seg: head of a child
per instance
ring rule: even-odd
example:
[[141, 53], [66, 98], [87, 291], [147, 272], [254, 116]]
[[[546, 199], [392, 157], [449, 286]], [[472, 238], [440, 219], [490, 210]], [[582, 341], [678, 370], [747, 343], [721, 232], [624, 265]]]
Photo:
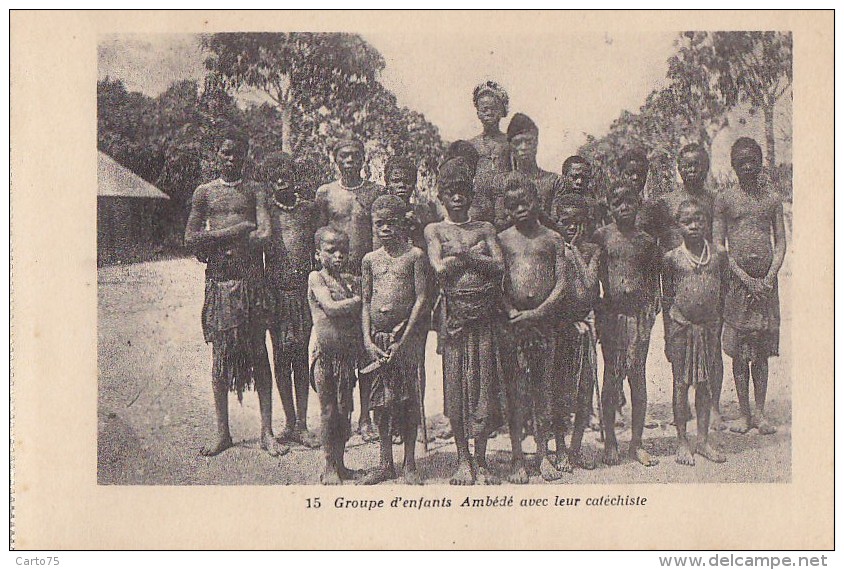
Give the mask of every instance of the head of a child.
[[734, 142], [731, 151], [731, 164], [742, 186], [756, 186], [762, 167], [762, 150], [760, 146], [754, 139], [747, 137], [741, 137]]
[[249, 144], [248, 138], [241, 133], [236, 131], [230, 131], [220, 136], [217, 156], [220, 164], [220, 169], [223, 177], [229, 180], [240, 178], [248, 151]]
[[437, 184], [438, 197], [452, 220], [465, 220], [474, 197], [474, 193], [471, 170], [463, 158], [459, 157], [445, 161], [439, 169]]
[[462, 158], [470, 171], [472, 178], [474, 178], [480, 156], [474, 145], [468, 141], [464, 140], [457, 140], [450, 144], [446, 151], [443, 163], [454, 158]]
[[406, 202], [397, 196], [393, 195], [381, 195], [373, 203], [371, 210], [372, 224], [377, 236], [385, 246], [407, 241], [408, 230], [407, 223], [407, 216], [408, 210]]
[[342, 272], [346, 265], [349, 255], [349, 236], [344, 232], [327, 226], [318, 229], [315, 234], [314, 239], [317, 260], [325, 270], [332, 274], [338, 274]]
[[705, 237], [704, 231], [706, 224], [706, 215], [700, 204], [691, 200], [686, 200], [679, 205], [676, 214], [676, 220], [683, 238], [685, 244], [700, 243]]
[[332, 150], [332, 154], [337, 165], [342, 175], [359, 176], [364, 163], [365, 153], [363, 143], [356, 139], [349, 138], [340, 140], [335, 144]]
[[493, 81], [487, 81], [476, 86], [473, 92], [473, 102], [476, 109], [478, 118], [485, 128], [497, 128], [501, 120], [508, 114], [509, 97], [505, 90], [497, 83]]
[[504, 194], [504, 205], [510, 217], [518, 227], [536, 224], [538, 213], [538, 192], [535, 184], [527, 177], [518, 173], [512, 173], [507, 177]]
[[585, 194], [588, 190], [591, 179], [591, 169], [590, 165], [586, 159], [578, 155], [567, 157], [562, 166], [562, 175], [566, 191], [572, 193], [581, 194]]
[[262, 166], [262, 177], [265, 183], [267, 183], [276, 199], [283, 199], [289, 197], [295, 190], [295, 167], [294, 162], [291, 156], [284, 152], [273, 152], [264, 159]]
[[609, 204], [611, 214], [614, 220], [619, 227], [629, 228], [635, 225], [637, 213], [641, 203], [641, 196], [640, 189], [628, 183], [622, 183], [616, 186], [610, 194]]
[[683, 181], [685, 186], [692, 188], [698, 188], [702, 187], [706, 179], [710, 165], [709, 155], [701, 145], [693, 143], [683, 147], [678, 155], [677, 162], [678, 171]]
[[563, 236], [567, 243], [571, 244], [578, 236], [582, 236], [586, 228], [588, 221], [588, 217], [589, 207], [584, 197], [577, 193], [568, 193], [561, 196], [557, 204], [557, 209], [558, 223], [563, 231]]
[[643, 191], [646, 184], [649, 167], [649, 162], [646, 151], [639, 147], [630, 149], [623, 154], [618, 163], [618, 167], [622, 182], [635, 188], [641, 193]]
[[388, 159], [385, 169], [385, 182], [388, 193], [398, 197], [408, 204], [416, 188], [418, 174], [416, 165], [410, 158], [402, 156], [395, 156]]
[[507, 135], [511, 150], [511, 154], [518, 163], [535, 163], [538, 146], [538, 127], [532, 119], [523, 113], [515, 113], [511, 119], [507, 129]]

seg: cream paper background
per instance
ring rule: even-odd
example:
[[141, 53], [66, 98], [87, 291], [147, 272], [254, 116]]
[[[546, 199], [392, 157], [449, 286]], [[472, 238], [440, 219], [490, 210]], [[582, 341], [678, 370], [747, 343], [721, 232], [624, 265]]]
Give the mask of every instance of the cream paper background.
[[[18, 549], [557, 548], [598, 549], [825, 549], [833, 547], [833, 118], [833, 12], [492, 12], [16, 12], [11, 12], [11, 185], [14, 507], [14, 541]], [[793, 297], [792, 483], [788, 484], [616, 485], [451, 488], [447, 486], [395, 487], [240, 486], [224, 487], [100, 486], [96, 484], [97, 391], [96, 156], [97, 35], [107, 33], [313, 30], [370, 33], [387, 30], [432, 28], [438, 34], [464, 34], [474, 28], [501, 29], [501, 33], [686, 30], [791, 30], [794, 38], [794, 182]], [[647, 507], [384, 510], [370, 512], [334, 510], [334, 498], [451, 498], [455, 505], [467, 496], [513, 494], [515, 499], [562, 496], [594, 497], [617, 493], [647, 496]], [[320, 496], [322, 509], [305, 509], [305, 498]]]

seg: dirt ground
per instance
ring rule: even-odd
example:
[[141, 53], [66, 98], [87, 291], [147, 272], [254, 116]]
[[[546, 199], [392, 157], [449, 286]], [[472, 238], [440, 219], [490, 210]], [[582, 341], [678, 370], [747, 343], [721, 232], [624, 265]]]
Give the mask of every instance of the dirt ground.
[[[242, 485], [317, 484], [322, 452], [294, 446], [289, 454], [275, 459], [260, 450], [257, 440], [260, 426], [256, 393], [247, 392], [241, 406], [234, 395], [230, 398], [230, 423], [235, 446], [214, 458], [200, 457], [197, 450], [214, 432], [213, 402], [210, 383], [211, 348], [204, 343], [199, 319], [203, 300], [203, 265], [192, 259], [171, 260], [100, 268], [98, 272], [98, 483], [103, 484], [187, 485]], [[744, 436], [722, 431], [715, 436], [729, 458], [719, 466], [699, 457], [695, 467], [681, 467], [672, 459], [677, 445], [671, 420], [671, 371], [663, 353], [663, 335], [661, 317], [654, 328], [648, 364], [649, 415], [659, 422], [659, 427], [645, 430], [645, 445], [661, 462], [649, 469], [625, 459], [621, 465], [611, 468], [601, 465], [594, 471], [577, 470], [558, 483], [688, 483], [789, 482], [791, 478], [791, 333], [789, 252], [780, 280], [782, 311], [781, 356], [771, 360], [768, 399], [769, 416], [780, 429], [774, 436], [761, 436], [754, 430]], [[418, 444], [419, 468], [427, 484], [446, 484], [457, 460], [453, 439], [431, 442], [426, 454]], [[429, 417], [442, 413], [442, 376], [433, 333], [428, 343], [426, 410]], [[354, 437], [347, 446], [347, 464], [354, 468], [371, 468], [377, 464], [378, 445]], [[729, 357], [725, 357], [725, 379], [722, 400], [726, 419], [736, 418], [738, 410]], [[509, 440], [501, 434], [489, 444], [494, 470], [505, 475], [509, 461]], [[320, 428], [317, 395], [311, 391], [308, 423], [313, 430]], [[285, 423], [278, 392], [274, 392], [274, 429], [278, 434]], [[597, 457], [601, 447], [596, 433], [586, 432], [585, 448]], [[631, 433], [627, 428], [618, 433], [623, 452]], [[534, 467], [530, 483], [545, 484]], [[525, 451], [535, 451], [531, 438], [527, 439]], [[402, 448], [395, 446], [395, 456], [400, 462]]]

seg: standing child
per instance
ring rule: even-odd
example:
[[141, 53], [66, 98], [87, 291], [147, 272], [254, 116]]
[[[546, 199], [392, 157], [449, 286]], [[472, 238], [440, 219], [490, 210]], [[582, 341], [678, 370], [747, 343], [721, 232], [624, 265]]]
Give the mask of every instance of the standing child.
[[[563, 414], [556, 347], [557, 336], [555, 314], [565, 291], [565, 243], [559, 234], [539, 223], [540, 199], [535, 183], [522, 174], [513, 174], [508, 180], [504, 195], [504, 205], [515, 225], [501, 232], [499, 238], [506, 265], [505, 284], [505, 297], [514, 348], [514, 359], [519, 377], [513, 383], [532, 403], [537, 451], [540, 457], [540, 473], [546, 481], [560, 480], [563, 471], [571, 472], [563, 437]], [[508, 403], [509, 428], [513, 455], [513, 472], [509, 480], [514, 483], [527, 483], [521, 444], [521, 430], [520, 406], [522, 399], [510, 396]], [[556, 442], [556, 457], [552, 457], [548, 444], [553, 432]]]
[[694, 387], [697, 419], [697, 453], [714, 462], [723, 462], [727, 459], [710, 441], [709, 436], [711, 403], [718, 363], [721, 359], [719, 335], [721, 330], [720, 316], [722, 280], [726, 274], [727, 260], [723, 251], [715, 248], [706, 238], [708, 220], [704, 209], [699, 203], [689, 200], [680, 204], [675, 215], [683, 243], [663, 256], [663, 289], [672, 300], [665, 323], [666, 353], [672, 365], [673, 379], [673, 410], [678, 439], [677, 464], [694, 465], [694, 450], [686, 437], [686, 425], [690, 417], [688, 398], [689, 388]]
[[351, 434], [351, 416], [353, 409], [353, 390], [356, 379], [356, 368], [361, 349], [360, 319], [361, 301], [358, 278], [344, 272], [349, 254], [349, 237], [343, 232], [326, 226], [317, 230], [314, 238], [320, 270], [311, 272], [308, 279], [308, 298], [313, 324], [313, 352], [311, 356], [311, 377], [320, 400], [322, 443], [325, 459], [325, 468], [320, 477], [321, 483], [328, 485], [342, 484], [342, 480], [354, 478], [357, 474], [344, 465], [344, 448]]
[[[438, 278], [443, 298], [440, 305], [443, 312], [439, 337], [443, 358], [444, 406], [454, 433], [458, 456], [458, 467], [450, 482], [455, 485], [490, 484], [498, 482], [486, 464], [486, 448], [489, 434], [503, 424], [505, 405], [504, 379], [500, 357], [500, 330], [504, 322], [501, 297], [501, 281], [504, 268], [503, 256], [492, 223], [470, 219], [469, 212], [473, 197], [472, 179], [469, 167], [462, 158], [455, 158], [441, 165], [438, 182], [439, 196], [449, 215], [446, 220], [428, 225], [425, 229], [429, 260]], [[468, 438], [476, 440], [474, 458], [469, 453]]]
[[496, 179], [497, 175], [511, 170], [509, 148], [509, 143], [506, 135], [500, 130], [500, 122], [508, 113], [509, 97], [505, 90], [495, 81], [487, 81], [476, 86], [473, 92], [473, 102], [476, 108], [478, 118], [482, 125], [482, 133], [468, 141], [477, 149], [479, 159], [473, 168], [474, 187], [477, 199], [473, 201], [470, 213], [473, 219], [493, 222], [495, 217]]
[[318, 447], [319, 439], [307, 429], [307, 415], [309, 390], [308, 367], [308, 346], [311, 329], [311, 317], [307, 302], [307, 282], [313, 259], [313, 237], [316, 226], [316, 211], [312, 201], [306, 199], [298, 192], [294, 161], [287, 153], [278, 152], [269, 155], [265, 160], [262, 168], [265, 180], [271, 187], [268, 207], [272, 230], [271, 236], [264, 248], [266, 264], [266, 280], [269, 291], [274, 300], [274, 310], [270, 320], [270, 327], [276, 383], [285, 413], [286, 423], [280, 439], [311, 447]]
[[[406, 204], [409, 227], [409, 237], [413, 246], [424, 250], [426, 246], [424, 235], [424, 227], [428, 224], [442, 219], [437, 214], [435, 205], [417, 192], [418, 169], [415, 163], [407, 157], [401, 156], [393, 156], [388, 159], [385, 169], [386, 190], [388, 194], [399, 197]], [[373, 246], [376, 250], [380, 245], [377, 231], [373, 236]]]
[[[762, 164], [762, 151], [757, 141], [743, 136], [734, 143], [731, 153], [731, 162], [739, 180], [738, 187], [727, 189], [716, 197], [714, 208], [713, 239], [722, 247], [726, 242], [731, 273], [725, 294], [723, 344], [724, 350], [731, 359], [742, 418], [730, 429], [743, 434], [755, 426], [761, 434], [773, 434], [777, 430], [764, 415], [768, 376], [768, 358], [778, 355], [780, 317], [777, 276], [784, 260], [786, 249], [782, 202], [778, 196], [760, 184], [759, 180]], [[749, 400], [749, 384], [752, 373], [756, 408], [751, 412]]]
[[598, 333], [602, 344], [605, 365], [602, 399], [603, 424], [605, 433], [604, 463], [614, 465], [619, 463], [618, 445], [615, 434], [615, 418], [619, 395], [625, 377], [629, 381], [632, 406], [632, 434], [629, 452], [631, 458], [646, 466], [658, 464], [642, 446], [642, 437], [647, 407], [647, 396], [645, 370], [651, 331], [654, 322], [660, 260], [659, 251], [654, 239], [636, 227], [636, 217], [641, 201], [639, 188], [621, 184], [610, 194], [610, 208], [614, 223], [596, 230], [594, 241], [601, 249], [600, 279], [603, 292], [598, 319]]
[[362, 481], [366, 484], [375, 484], [396, 478], [392, 449], [391, 425], [400, 428], [405, 450], [403, 476], [408, 484], [421, 484], [415, 461], [416, 430], [420, 420], [418, 378], [419, 355], [423, 352], [428, 327], [424, 315], [427, 304], [427, 262], [424, 251], [408, 243], [407, 205], [397, 196], [381, 196], [373, 203], [372, 212], [374, 230], [382, 245], [379, 249], [364, 256], [362, 263], [362, 294], [363, 304], [362, 319], [364, 346], [371, 360], [379, 362], [380, 366], [373, 372], [371, 401], [380, 437], [380, 466]]

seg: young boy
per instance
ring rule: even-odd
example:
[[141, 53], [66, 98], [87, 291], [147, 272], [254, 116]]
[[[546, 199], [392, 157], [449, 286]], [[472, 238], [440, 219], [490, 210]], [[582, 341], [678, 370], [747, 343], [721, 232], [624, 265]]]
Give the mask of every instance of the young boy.
[[271, 236], [264, 248], [266, 267], [265, 273], [268, 290], [274, 300], [274, 309], [270, 321], [270, 327], [276, 383], [285, 413], [286, 425], [279, 439], [317, 448], [320, 440], [306, 428], [309, 390], [308, 367], [308, 346], [311, 329], [311, 317], [307, 302], [307, 282], [313, 259], [313, 235], [316, 228], [316, 211], [312, 201], [306, 199], [299, 193], [295, 166], [291, 157], [285, 153], [279, 152], [268, 155], [262, 167], [264, 180], [271, 188], [268, 207], [272, 229]]
[[620, 178], [622, 183], [637, 190], [643, 199], [650, 164], [645, 149], [638, 147], [634, 147], [625, 152], [619, 160], [618, 167]]
[[[514, 347], [513, 359], [519, 378], [514, 382], [533, 404], [537, 452], [540, 457], [540, 473], [546, 481], [560, 480], [563, 471], [572, 471], [566, 453], [562, 427], [563, 417], [556, 346], [557, 334], [554, 314], [565, 291], [565, 243], [559, 234], [539, 223], [540, 200], [536, 186], [531, 180], [520, 174], [513, 174], [508, 180], [504, 193], [504, 204], [515, 225], [501, 232], [498, 236], [505, 259], [505, 299]], [[520, 398], [510, 397], [508, 414], [513, 457], [513, 472], [509, 480], [514, 483], [528, 483], [521, 446]], [[556, 458], [551, 455], [548, 445], [553, 431], [556, 441]]]
[[623, 184], [612, 191], [610, 198], [610, 207], [614, 222], [596, 231], [594, 241], [601, 249], [600, 279], [603, 291], [597, 325], [605, 362], [602, 401], [603, 423], [605, 434], [605, 448], [603, 460], [608, 466], [619, 463], [618, 446], [614, 430], [616, 410], [620, 391], [625, 378], [629, 380], [632, 405], [632, 436], [628, 455], [645, 466], [657, 465], [657, 460], [651, 457], [642, 445], [647, 399], [645, 372], [651, 330], [654, 323], [660, 261], [659, 250], [653, 238], [636, 227], [636, 216], [641, 200], [639, 188]]
[[[363, 179], [361, 175], [365, 156], [363, 143], [355, 139], [345, 139], [337, 142], [333, 147], [332, 154], [340, 172], [340, 179], [320, 187], [316, 192], [315, 203], [319, 216], [320, 225], [327, 225], [339, 231], [346, 233], [350, 241], [350, 248], [348, 262], [348, 271], [359, 278], [361, 269], [361, 261], [364, 255], [372, 250], [371, 207], [374, 200], [385, 192], [384, 188], [368, 180]], [[358, 425], [358, 430], [366, 441], [376, 441], [377, 435], [373, 429], [370, 415], [369, 396], [370, 390], [369, 379], [364, 377], [360, 381], [360, 415]]]
[[200, 449], [203, 456], [214, 456], [232, 446], [228, 417], [228, 390], [236, 392], [240, 401], [244, 391], [253, 385], [258, 393], [261, 418], [261, 447], [274, 457], [286, 453], [288, 448], [276, 442], [272, 429], [272, 381], [265, 341], [266, 322], [269, 306], [264, 287], [261, 244], [271, 232], [264, 191], [260, 185], [242, 180], [242, 172], [248, 149], [248, 140], [238, 134], [229, 133], [222, 138], [218, 153], [221, 166], [221, 178], [200, 186], [195, 190], [185, 233], [185, 244], [207, 263], [204, 306], [202, 312], [202, 324], [205, 341], [212, 344], [212, 383], [216, 413], [217, 433], [213, 441]]
[[311, 272], [308, 278], [308, 298], [313, 324], [313, 351], [311, 355], [311, 378], [319, 397], [321, 412], [321, 434], [326, 466], [319, 480], [326, 485], [335, 485], [356, 477], [357, 473], [347, 468], [344, 463], [344, 449], [351, 433], [351, 416], [353, 409], [353, 390], [356, 379], [356, 365], [362, 348], [360, 322], [361, 301], [358, 278], [345, 272], [349, 251], [349, 237], [343, 232], [327, 226], [317, 229], [314, 239], [317, 258], [321, 265], [321, 270]]
[[597, 227], [603, 226], [610, 222], [605, 205], [599, 202], [595, 197], [591, 188], [592, 174], [591, 166], [587, 160], [579, 155], [574, 155], [567, 158], [563, 163], [561, 171], [562, 175], [562, 186], [554, 197], [552, 213], [557, 220], [560, 216], [560, 210], [567, 205], [559, 203], [565, 195], [574, 194], [583, 197], [587, 204], [588, 210], [588, 217], [584, 235], [587, 239], [591, 237]]
[[[570, 464], [587, 469], [592, 469], [596, 466], [582, 451], [581, 446], [585, 429], [594, 417], [592, 392], [597, 389], [597, 354], [594, 307], [599, 295], [598, 270], [600, 258], [598, 246], [585, 240], [586, 232], [590, 222], [588, 202], [582, 195], [573, 193], [560, 196], [557, 202], [559, 218], [558, 222], [567, 245], [567, 278], [568, 286], [560, 314], [561, 325], [560, 336], [560, 359], [563, 369], [563, 389], [566, 420], [573, 412], [574, 422], [569, 450]], [[600, 430], [600, 425], [596, 418], [595, 423], [596, 431]]]
[[419, 356], [423, 351], [428, 327], [424, 317], [428, 293], [427, 260], [423, 251], [409, 243], [408, 234], [407, 204], [396, 196], [381, 196], [373, 203], [372, 214], [374, 230], [382, 246], [364, 257], [362, 263], [362, 297], [363, 301], [362, 322], [364, 347], [370, 359], [381, 364], [372, 374], [371, 402], [380, 436], [380, 466], [361, 482], [365, 484], [375, 484], [396, 478], [392, 449], [391, 424], [400, 429], [405, 450], [403, 476], [408, 484], [422, 484], [421, 479], [416, 469], [415, 452], [417, 429], [420, 420], [418, 376]]
[[[428, 224], [443, 219], [437, 214], [435, 205], [417, 193], [416, 188], [418, 177], [417, 165], [407, 157], [401, 156], [393, 156], [388, 159], [385, 169], [386, 190], [388, 194], [399, 197], [406, 205], [409, 227], [409, 237], [413, 246], [423, 249], [427, 248], [424, 237], [424, 227]], [[381, 245], [376, 231], [373, 237], [373, 246], [376, 250]]]
[[[773, 434], [777, 430], [767, 419], [764, 414], [768, 375], [768, 358], [778, 355], [780, 321], [777, 276], [784, 260], [786, 248], [782, 203], [779, 197], [759, 183], [762, 164], [762, 150], [755, 140], [743, 136], [733, 144], [730, 160], [739, 180], [739, 187], [729, 188], [716, 196], [714, 207], [713, 240], [720, 246], [727, 245], [731, 275], [728, 280], [724, 303], [724, 329], [722, 338], [724, 350], [732, 359], [733, 371], [742, 418], [730, 429], [741, 434], [756, 426], [760, 434]], [[752, 373], [756, 408], [751, 412], [749, 400], [749, 382]]]
[[695, 406], [697, 417], [697, 453], [714, 462], [723, 462], [727, 459], [709, 440], [712, 376], [721, 358], [719, 337], [721, 329], [720, 318], [722, 279], [726, 275], [727, 261], [724, 252], [712, 246], [706, 238], [707, 217], [702, 206], [694, 201], [686, 200], [677, 207], [676, 218], [682, 238], [682, 244], [666, 253], [663, 260], [663, 289], [672, 300], [665, 323], [666, 353], [672, 365], [673, 379], [673, 411], [678, 440], [676, 462], [683, 465], [694, 465], [694, 451], [686, 437], [686, 425], [690, 417], [688, 393], [692, 386], [695, 390]]
[[[442, 294], [439, 340], [443, 358], [444, 406], [454, 433], [458, 456], [458, 468], [450, 481], [452, 485], [491, 484], [498, 482], [487, 466], [485, 456], [488, 435], [502, 425], [506, 406], [504, 379], [499, 353], [500, 331], [503, 321], [500, 284], [504, 269], [503, 257], [492, 223], [470, 219], [469, 212], [473, 196], [472, 178], [469, 167], [461, 157], [444, 162], [440, 169], [438, 183], [439, 197], [446, 209], [448, 216], [446, 220], [428, 225], [425, 230], [429, 259], [438, 279]], [[469, 454], [468, 438], [476, 440], [474, 458]]]
[[482, 125], [482, 133], [468, 141], [477, 149], [479, 157], [475, 170], [474, 185], [477, 199], [473, 202], [470, 214], [473, 219], [493, 222], [495, 215], [496, 176], [501, 173], [511, 171], [509, 148], [509, 143], [506, 135], [500, 130], [500, 122], [508, 114], [509, 96], [499, 84], [493, 81], [487, 81], [476, 86], [473, 92], [473, 102], [477, 111], [477, 116]]

